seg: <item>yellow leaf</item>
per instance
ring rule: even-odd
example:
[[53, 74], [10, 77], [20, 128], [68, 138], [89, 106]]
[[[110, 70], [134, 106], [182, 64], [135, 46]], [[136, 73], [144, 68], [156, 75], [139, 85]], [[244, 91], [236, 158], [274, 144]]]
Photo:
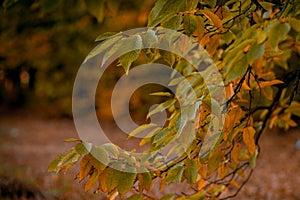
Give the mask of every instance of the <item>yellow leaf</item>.
[[80, 163], [80, 168], [79, 173], [77, 177], [80, 180], [78, 181], [82, 181], [85, 177], [87, 177], [92, 166], [91, 162], [90, 161], [90, 155], [87, 155], [83, 157]]
[[208, 10], [203, 10], [201, 11], [203, 15], [205, 15], [206, 18], [216, 27], [222, 30], [224, 30], [222, 23], [222, 22], [218, 16], [212, 12]]
[[99, 173], [97, 169], [96, 168], [93, 172], [93, 173], [90, 177], [85, 184], [84, 191], [85, 189], [85, 192], [89, 191], [95, 184], [97, 182]]
[[249, 150], [249, 151], [252, 156], [255, 152], [256, 148], [254, 137], [256, 131], [255, 130], [253, 127], [246, 127], [243, 131], [243, 140], [246, 145], [248, 150]]

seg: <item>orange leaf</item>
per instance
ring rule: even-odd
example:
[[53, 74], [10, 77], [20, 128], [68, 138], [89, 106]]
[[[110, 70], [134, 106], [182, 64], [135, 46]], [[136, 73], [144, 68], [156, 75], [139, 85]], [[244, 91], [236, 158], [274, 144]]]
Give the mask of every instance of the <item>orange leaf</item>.
[[199, 180], [197, 188], [200, 192], [201, 189], [203, 189], [206, 183], [204, 179], [200, 179], [200, 182]]
[[269, 86], [275, 85], [278, 84], [283, 84], [284, 82], [280, 80], [273, 80], [271, 81], [266, 81], [260, 82], [258, 86], [255, 88], [258, 89], [260, 88], [258, 87], [263, 88]]
[[215, 54], [216, 53], [220, 38], [220, 35], [215, 35], [211, 37], [209, 43], [207, 43], [206, 48], [207, 51], [210, 55], [211, 56], [213, 57]]
[[222, 30], [224, 30], [222, 22], [218, 16], [212, 12], [208, 10], [203, 10], [201, 11], [203, 15], [205, 15], [206, 18], [216, 27]]
[[230, 185], [231, 185], [238, 189], [240, 188], [240, 186], [236, 181], [232, 180], [231, 182], [230, 180]]
[[231, 157], [232, 161], [238, 163], [239, 159], [239, 155], [241, 150], [241, 145], [240, 143], [236, 143], [233, 148], [231, 153]]
[[245, 80], [242, 85], [242, 89], [245, 90], [251, 90], [251, 89], [246, 82]]
[[247, 53], [249, 50], [251, 46], [251, 44], [248, 44], [243, 50], [244, 53]]
[[254, 137], [256, 131], [255, 130], [253, 127], [248, 127], [244, 129], [243, 134], [243, 140], [246, 145], [248, 150], [249, 150], [249, 151], [252, 156], [255, 152], [256, 148]]
[[200, 41], [200, 45], [203, 47], [210, 41], [210, 37], [209, 34], [205, 34]]

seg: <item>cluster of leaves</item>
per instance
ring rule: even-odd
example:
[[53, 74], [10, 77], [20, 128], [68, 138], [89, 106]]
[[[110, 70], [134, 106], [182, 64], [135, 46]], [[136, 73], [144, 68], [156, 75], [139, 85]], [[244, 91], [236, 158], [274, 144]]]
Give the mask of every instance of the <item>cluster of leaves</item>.
[[[227, 199], [235, 196], [249, 179], [255, 166], [256, 159], [259, 153], [259, 139], [265, 128], [279, 127], [285, 129], [296, 126], [295, 117], [299, 117], [300, 106], [298, 92], [300, 76], [299, 56], [300, 52], [299, 36], [299, 3], [295, 1], [262, 1], [248, 0], [244, 1], [234, 0], [229, 1], [181, 0], [157, 0], [149, 16], [148, 27], [158, 27], [156, 31], [147, 32], [148, 38], [144, 35], [134, 34], [129, 37], [121, 33], [115, 34], [109, 33], [98, 37], [99, 41], [105, 40], [99, 48], [90, 53], [88, 59], [108, 49], [102, 57], [104, 61], [124, 44], [131, 45], [135, 50], [120, 57], [119, 62], [126, 72], [130, 73], [130, 66], [143, 55], [150, 62], [163, 62], [167, 63], [181, 73], [196, 92], [197, 100], [190, 102], [189, 92], [184, 92], [186, 83], [179, 79], [172, 79], [170, 85], [176, 86], [176, 95], [166, 92], [155, 93], [154, 95], [168, 96], [168, 100], [162, 103], [155, 109], [148, 113], [148, 117], [157, 112], [167, 110], [170, 114], [167, 125], [161, 128], [153, 124], [142, 125], [130, 133], [129, 138], [149, 129], [148, 136], [141, 140], [140, 145], [149, 143], [150, 151], [154, 151], [168, 144], [173, 140], [177, 140], [178, 145], [171, 149], [169, 153], [180, 152], [179, 149], [184, 148], [184, 152], [173, 159], [169, 160], [159, 154], [152, 154], [144, 160], [137, 160], [114, 145], [109, 145], [98, 147], [80, 141], [75, 147], [55, 159], [49, 168], [50, 172], [67, 170], [80, 159], [80, 169], [77, 178], [81, 181], [86, 178], [85, 191], [89, 190], [98, 182], [98, 191], [105, 192], [110, 199], [114, 199], [118, 196], [131, 200], [152, 199], [158, 199], [150, 195], [151, 187], [155, 182], [160, 181], [160, 191], [164, 190], [166, 184], [186, 182], [190, 185], [190, 191], [177, 191], [173, 194], [168, 194], [161, 198], [165, 200], [172, 199]], [[143, 43], [148, 42], [150, 37], [152, 42], [161, 42], [163, 38], [159, 32], [159, 27], [169, 28], [185, 34], [194, 39], [195, 43], [204, 47], [216, 64], [224, 79], [227, 101], [226, 100], [227, 112], [222, 114], [225, 120], [219, 137], [214, 147], [205, 154], [200, 153], [211, 120], [217, 117], [212, 108], [217, 101], [212, 98], [213, 94], [208, 94], [207, 86], [198, 72], [185, 60], [174, 54], [160, 50], [152, 49], [141, 49]], [[179, 108], [177, 97], [181, 95], [187, 101], [186, 106]], [[122, 172], [116, 169], [116, 165], [120, 165], [119, 170], [123, 167], [130, 168], [130, 172]], [[195, 137], [191, 137], [192, 133], [184, 131], [187, 126], [192, 127], [187, 130], [195, 130]], [[162, 167], [158, 169], [152, 169], [152, 165], [160, 163]], [[120, 164], [125, 160], [134, 165], [126, 166]], [[141, 166], [145, 169], [143, 173], [134, 169]], [[190, 139], [192, 144], [186, 149], [181, 144], [190, 143]], [[204, 73], [209, 73], [208, 68], [203, 67]], [[183, 45], [177, 48], [185, 49], [189, 47]], [[178, 135], [185, 135], [181, 139]]]

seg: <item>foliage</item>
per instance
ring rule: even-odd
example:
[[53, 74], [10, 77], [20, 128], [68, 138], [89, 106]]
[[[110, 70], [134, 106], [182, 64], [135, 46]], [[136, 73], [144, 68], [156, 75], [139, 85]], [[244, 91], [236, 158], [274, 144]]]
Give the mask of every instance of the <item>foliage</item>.
[[[121, 172], [111, 166], [119, 164], [120, 160], [133, 159], [121, 151], [116, 145], [99, 147], [81, 141], [73, 148], [56, 158], [49, 167], [49, 171], [66, 171], [80, 159], [80, 168], [77, 178], [80, 182], [86, 179], [85, 191], [91, 190], [98, 183], [98, 191], [105, 192], [110, 199], [114, 199], [119, 196], [129, 199], [158, 199], [151, 196], [149, 192], [156, 181], [160, 181], [160, 191], [164, 190], [166, 184], [174, 184], [186, 181], [190, 186], [192, 192], [177, 191], [173, 194], [166, 195], [161, 199], [227, 199], [236, 195], [244, 185], [252, 174], [259, 151], [259, 140], [262, 133], [266, 128], [278, 127], [284, 129], [296, 126], [295, 116], [299, 117], [300, 109], [298, 90], [300, 74], [299, 57], [300, 52], [299, 37], [299, 1], [261, 1], [251, 0], [212, 1], [192, 0], [188, 1], [176, 0], [157, 0], [149, 15], [148, 26], [169, 28], [186, 34], [203, 46], [213, 59], [224, 78], [227, 100], [227, 112], [223, 113], [225, 120], [221, 135], [214, 148], [209, 150], [209, 154], [200, 154], [200, 150], [211, 119], [217, 117], [211, 108], [215, 102], [207, 93], [206, 86], [201, 76], [194, 72], [191, 65], [183, 64], [184, 60], [175, 55], [149, 49], [134, 52], [134, 56], [128, 56], [118, 59], [127, 74], [132, 63], [139, 57], [135, 54], [144, 54], [148, 57], [150, 62], [166, 62], [182, 73], [197, 92], [198, 101], [190, 103], [180, 110], [176, 105], [175, 95], [164, 92], [155, 94], [169, 97], [167, 101], [147, 115], [166, 110], [171, 114], [165, 127], [153, 129], [155, 124], [143, 125], [131, 133], [130, 138], [145, 130], [152, 128], [147, 138], [141, 140], [141, 145], [148, 143], [152, 151], [168, 143], [179, 134], [183, 134], [182, 129], [177, 122], [183, 118], [186, 125], [191, 121], [196, 121], [200, 124], [195, 127], [196, 135], [190, 147], [186, 149], [184, 154], [179, 156], [175, 159], [167, 162], [159, 155], [153, 155], [151, 159], [141, 160], [135, 160], [136, 165], [143, 166], [146, 170], [142, 173], [136, 171], [134, 165], [127, 167], [132, 168], [130, 172]], [[102, 40], [109, 41], [113, 38], [119, 41], [127, 42], [135, 38], [143, 39], [142, 35], [125, 36], [121, 34], [98, 37]], [[92, 155], [93, 149], [98, 149], [99, 155], [110, 165], [105, 165]], [[177, 88], [181, 92], [185, 83], [177, 80], [172, 82]], [[163, 167], [159, 170], [151, 170], [151, 164], [160, 162]], [[153, 42], [161, 39], [157, 31], [152, 34]], [[193, 115], [199, 109], [199, 118]], [[170, 150], [179, 149], [180, 145]]]

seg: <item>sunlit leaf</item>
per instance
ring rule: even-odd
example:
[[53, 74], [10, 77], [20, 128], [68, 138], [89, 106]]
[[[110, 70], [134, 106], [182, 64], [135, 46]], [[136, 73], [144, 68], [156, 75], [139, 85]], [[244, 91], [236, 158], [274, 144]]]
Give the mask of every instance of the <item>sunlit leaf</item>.
[[169, 100], [168, 100], [158, 105], [157, 107], [152, 110], [147, 114], [147, 118], [148, 118], [153, 115], [157, 113], [161, 112], [165, 110], [171, 106], [176, 102], [176, 99], [171, 99]]
[[128, 136], [128, 138], [131, 138], [144, 131], [148, 129], [153, 128], [157, 126], [156, 124], [151, 123], [149, 124], [144, 124], [138, 127], [131, 132]]
[[119, 59], [121, 65], [125, 71], [126, 74], [128, 74], [129, 70], [130, 67], [135, 60], [139, 57], [141, 51], [140, 49], [138, 50], [131, 51], [121, 56]]
[[78, 160], [80, 155], [77, 154], [75, 150], [75, 148], [72, 148], [70, 149], [64, 153], [56, 157], [51, 163], [48, 168], [48, 172], [55, 172], [59, 171], [65, 166], [70, 163], [74, 161], [75, 163]]
[[77, 176], [77, 179], [78, 177], [79, 181], [81, 181], [86, 177], [87, 177], [92, 167], [92, 160], [91, 162], [92, 157], [91, 155], [87, 155], [85, 156], [81, 159], [80, 165], [79, 172]]
[[181, 181], [182, 176], [184, 169], [183, 165], [176, 165], [170, 169], [167, 174], [166, 181], [166, 183], [180, 183]]

